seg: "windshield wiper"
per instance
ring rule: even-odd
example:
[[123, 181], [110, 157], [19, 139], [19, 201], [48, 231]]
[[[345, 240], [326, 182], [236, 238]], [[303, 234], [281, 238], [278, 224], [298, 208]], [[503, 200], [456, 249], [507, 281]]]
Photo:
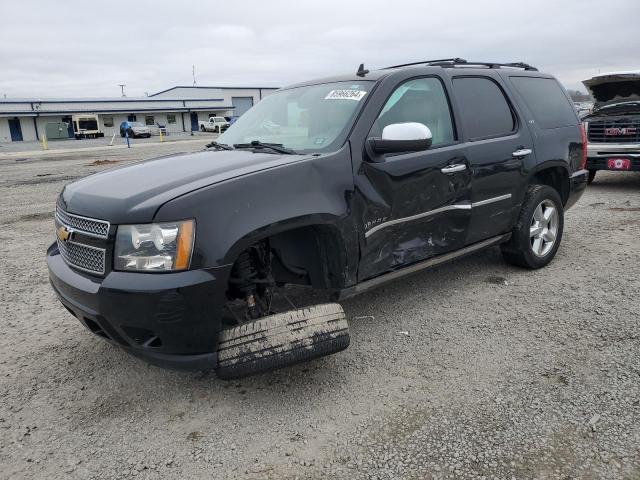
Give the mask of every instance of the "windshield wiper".
[[236, 144], [232, 145], [237, 149], [247, 148], [260, 149], [269, 149], [278, 153], [287, 154], [298, 154], [294, 150], [284, 147], [283, 144], [269, 143], [264, 143], [257, 140], [254, 140], [249, 143]]
[[233, 147], [229, 146], [230, 145], [222, 144], [214, 141], [204, 146], [207, 148], [214, 148], [217, 150], [233, 150]]

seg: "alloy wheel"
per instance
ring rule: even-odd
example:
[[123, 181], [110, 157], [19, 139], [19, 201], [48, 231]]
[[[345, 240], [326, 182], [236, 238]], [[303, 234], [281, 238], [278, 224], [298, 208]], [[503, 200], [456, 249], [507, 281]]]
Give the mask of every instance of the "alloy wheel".
[[554, 203], [550, 200], [543, 200], [536, 208], [533, 215], [530, 226], [530, 243], [533, 253], [539, 257], [544, 257], [552, 250], [555, 244], [558, 232], [559, 222], [559, 217], [558, 210]]

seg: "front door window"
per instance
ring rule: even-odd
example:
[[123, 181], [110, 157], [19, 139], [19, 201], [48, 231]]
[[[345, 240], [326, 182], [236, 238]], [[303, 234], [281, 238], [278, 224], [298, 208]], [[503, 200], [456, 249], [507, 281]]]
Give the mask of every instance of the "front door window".
[[421, 78], [408, 81], [399, 86], [392, 94], [381, 111], [372, 129], [370, 136], [381, 136], [382, 130], [388, 125], [397, 123], [416, 122], [424, 124], [431, 130], [433, 138], [431, 149], [455, 141], [453, 125], [448, 102], [445, 92], [440, 80], [433, 78]]

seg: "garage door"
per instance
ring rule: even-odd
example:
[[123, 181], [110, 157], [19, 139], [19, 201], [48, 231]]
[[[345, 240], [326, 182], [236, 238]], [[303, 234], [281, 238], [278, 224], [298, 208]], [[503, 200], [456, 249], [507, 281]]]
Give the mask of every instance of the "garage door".
[[232, 103], [235, 108], [233, 115], [240, 116], [242, 115], [253, 106], [253, 97], [232, 97]]

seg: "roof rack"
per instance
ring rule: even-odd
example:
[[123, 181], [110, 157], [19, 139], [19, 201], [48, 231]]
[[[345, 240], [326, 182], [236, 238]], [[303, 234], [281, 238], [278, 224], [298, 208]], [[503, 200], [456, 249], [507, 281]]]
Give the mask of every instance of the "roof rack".
[[523, 62], [504, 63], [494, 62], [478, 62], [470, 61], [460, 58], [447, 58], [449, 59], [429, 60], [397, 65], [383, 68], [383, 70], [419, 65], [450, 67], [454, 67], [458, 65], [471, 66], [484, 66], [490, 68], [499, 68], [503, 67], [518, 68], [530, 71], [538, 71], [538, 69]]

